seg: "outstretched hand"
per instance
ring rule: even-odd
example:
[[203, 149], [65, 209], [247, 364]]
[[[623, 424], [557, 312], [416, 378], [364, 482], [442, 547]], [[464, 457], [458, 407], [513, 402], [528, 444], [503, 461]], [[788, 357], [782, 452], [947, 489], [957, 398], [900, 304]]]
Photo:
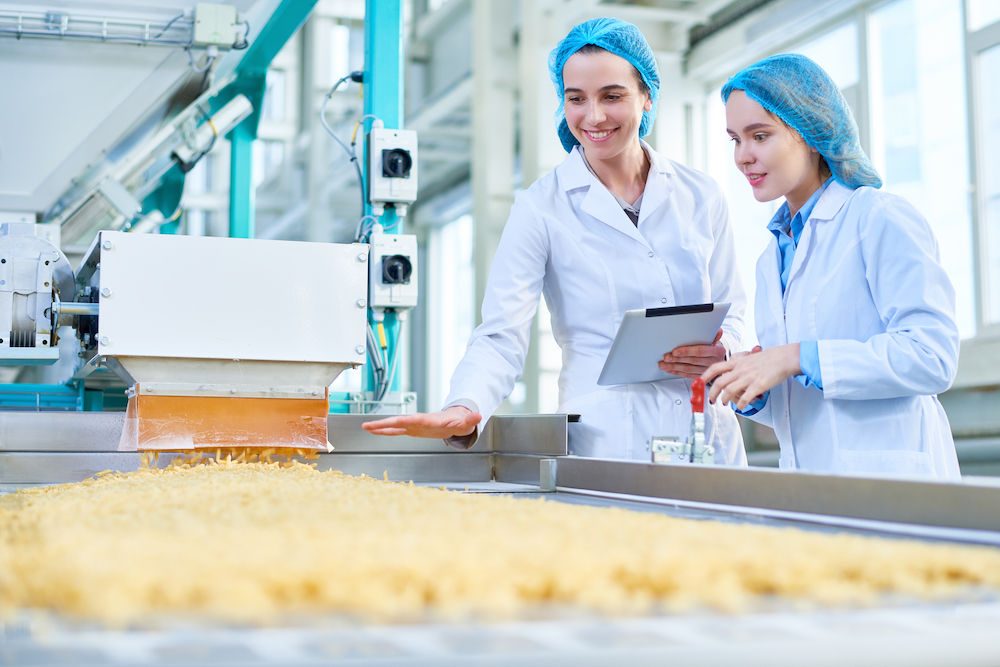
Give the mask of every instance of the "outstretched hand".
[[701, 376], [706, 383], [711, 385], [708, 398], [713, 403], [718, 401], [734, 403], [737, 409], [742, 410], [763, 394], [790, 377], [801, 374], [799, 359], [799, 343], [792, 343], [762, 350], [759, 345], [751, 351], [733, 356], [730, 360], [712, 365]]
[[658, 362], [658, 367], [664, 371], [684, 378], [693, 379], [702, 375], [710, 366], [725, 359], [726, 355], [726, 349], [720, 342], [723, 332], [721, 328], [716, 335], [711, 345], [694, 345], [680, 346], [665, 354], [662, 360]]
[[392, 436], [404, 435], [427, 438], [444, 439], [456, 436], [465, 436], [473, 433], [482, 418], [480, 414], [460, 406], [453, 406], [441, 411], [430, 413], [419, 413], [400, 415], [363, 423], [361, 428], [373, 434]]

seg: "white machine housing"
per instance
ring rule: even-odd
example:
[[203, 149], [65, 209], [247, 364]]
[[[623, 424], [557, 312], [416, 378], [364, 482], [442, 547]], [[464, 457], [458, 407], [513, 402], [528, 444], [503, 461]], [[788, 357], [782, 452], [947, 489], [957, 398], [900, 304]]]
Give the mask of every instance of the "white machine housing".
[[96, 354], [90, 361], [91, 368], [105, 363], [129, 384], [139, 383], [142, 391], [169, 395], [290, 397], [323, 394], [342, 370], [365, 363], [366, 290], [369, 248], [363, 244], [338, 244], [126, 233], [102, 231], [88, 252], [76, 280], [99, 288], [99, 325]]

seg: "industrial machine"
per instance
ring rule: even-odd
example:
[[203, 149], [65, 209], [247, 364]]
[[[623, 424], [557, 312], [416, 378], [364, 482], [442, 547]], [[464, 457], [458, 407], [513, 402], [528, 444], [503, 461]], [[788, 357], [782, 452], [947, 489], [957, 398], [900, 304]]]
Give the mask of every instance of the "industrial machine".
[[[1000, 545], [1000, 487], [983, 484], [943, 484], [712, 467], [696, 400], [692, 435], [652, 444], [652, 463], [569, 457], [567, 443], [575, 424], [564, 415], [494, 416], [472, 449], [458, 453], [433, 440], [374, 437], [359, 428], [398, 388], [398, 329], [418, 297], [415, 238], [395, 233], [416, 192], [416, 137], [401, 129], [399, 83], [400, 1], [368, 0], [368, 48], [390, 51], [366, 62], [366, 115], [378, 116], [383, 127], [366, 126], [368, 184], [362, 236], [355, 243], [321, 244], [254, 240], [249, 157], [270, 59], [307, 16], [314, 2], [164, 3], [155, 16], [136, 17], [132, 4], [100, 2], [104, 15], [81, 12], [78, 3], [53, 1], [48, 8], [0, 2], [0, 78], [11, 91], [55, 79], [49, 102], [0, 106], [2, 127], [45, 129], [8, 134], [0, 143], [0, 316], [0, 492], [83, 479], [105, 470], [135, 470], [142, 450], [158, 451], [167, 462], [179, 451], [236, 444], [285, 446], [320, 451], [317, 467], [478, 492], [511, 494], [709, 519]], [[880, 664], [989, 664], [1000, 660], [994, 636], [1000, 605], [994, 600], [973, 600], [947, 605], [899, 604], [882, 609], [803, 614], [785, 610], [742, 617], [557, 618], [497, 624], [429, 623], [390, 627], [337, 623], [268, 629], [175, 627], [102, 631], [21, 618], [0, 622], [0, 663], [206, 662], [220, 660], [282, 664], [379, 659], [384, 663], [463, 664], [476, 660], [494, 664], [641, 664], [673, 657], [682, 664], [825, 664], [876, 662]], [[186, 172], [221, 135], [232, 141], [230, 238], [190, 238], [169, 233]], [[366, 388], [359, 396], [331, 397], [328, 388], [340, 371], [364, 364], [369, 368]], [[108, 105], [78, 105], [78, 114], [64, 114], [64, 100], [106, 98]], [[107, 57], [114, 41], [131, 45], [130, 60]], [[101, 62], [105, 77], [87, 77], [82, 64]], [[215, 83], [200, 86], [209, 67]]]
[[[374, 369], [371, 390], [350, 401], [349, 411], [370, 411], [382, 405], [394, 384], [398, 395], [398, 322], [416, 303], [416, 238], [382, 230], [400, 226], [380, 217], [402, 216], [417, 194], [416, 136], [411, 132], [385, 128], [382, 120], [366, 135], [369, 159], [368, 233], [353, 244], [314, 244], [253, 240], [253, 207], [247, 165], [263, 98], [263, 77], [270, 60], [308, 14], [313, 3], [244, 2], [184, 4], [141, 12], [129, 6], [84, 8], [73, 2], [46, 8], [0, 3], [0, 47], [8, 56], [1, 67], [13, 90], [42, 81], [72, 93], [82, 69], [114, 90], [107, 100], [89, 100], [81, 114], [60, 118], [50, 160], [39, 158], [40, 135], [4, 146], [3, 180], [11, 184], [0, 197], [0, 365], [7, 367], [0, 409], [105, 410], [128, 407], [121, 448], [167, 450], [251, 445], [326, 449], [331, 384], [343, 369], [368, 364]], [[223, 135], [231, 141], [230, 238], [185, 237], [174, 234], [184, 177]], [[26, 105], [5, 106], [4, 127], [39, 128]], [[140, 46], [137, 62], [108, 68], [108, 59]], [[119, 93], [133, 89], [124, 103]]]

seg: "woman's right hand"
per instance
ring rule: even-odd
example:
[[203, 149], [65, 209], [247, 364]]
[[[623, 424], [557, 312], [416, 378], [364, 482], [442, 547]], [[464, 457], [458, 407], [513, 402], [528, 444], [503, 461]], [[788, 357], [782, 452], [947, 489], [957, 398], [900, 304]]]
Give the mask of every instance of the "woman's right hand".
[[482, 418], [480, 414], [461, 406], [453, 406], [441, 411], [430, 413], [418, 413], [394, 416], [362, 423], [362, 428], [372, 434], [394, 436], [405, 435], [416, 437], [443, 439], [458, 436], [465, 436], [473, 433]]

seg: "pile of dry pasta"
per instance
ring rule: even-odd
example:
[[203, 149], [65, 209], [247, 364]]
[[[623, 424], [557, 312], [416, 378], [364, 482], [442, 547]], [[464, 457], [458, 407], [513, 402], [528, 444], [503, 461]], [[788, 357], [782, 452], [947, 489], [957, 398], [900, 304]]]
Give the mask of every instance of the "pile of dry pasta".
[[585, 507], [550, 501], [466, 494], [317, 470], [302, 463], [225, 462], [105, 474], [80, 483], [30, 489], [0, 497], [0, 614], [39, 608], [118, 625], [158, 616], [193, 615], [229, 622], [269, 623], [304, 614], [344, 613], [370, 620], [412, 620], [431, 617], [504, 617], [565, 606], [608, 613], [704, 608], [741, 611], [766, 598], [818, 604], [865, 603], [889, 592], [935, 598], [1000, 587], [1000, 552], [994, 549], [931, 544], [682, 519], [618, 509]]

